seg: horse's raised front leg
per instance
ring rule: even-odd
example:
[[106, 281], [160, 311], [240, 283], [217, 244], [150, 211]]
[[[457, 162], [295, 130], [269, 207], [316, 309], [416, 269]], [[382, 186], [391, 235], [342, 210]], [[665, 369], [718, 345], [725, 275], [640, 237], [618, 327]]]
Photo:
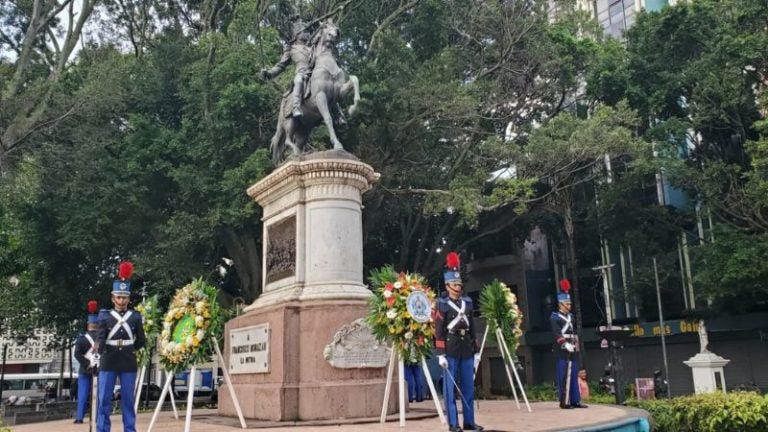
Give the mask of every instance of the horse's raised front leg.
[[327, 127], [331, 141], [335, 149], [344, 150], [342, 143], [339, 140], [336, 135], [331, 114], [329, 109], [327, 97], [325, 93], [321, 91], [316, 94], [316, 105]]
[[347, 96], [350, 91], [354, 90], [354, 95], [353, 104], [349, 108], [349, 116], [353, 115], [357, 107], [357, 104], [360, 99], [359, 86], [359, 82], [358, 78], [354, 75], [350, 75], [348, 79], [344, 84], [341, 89], [341, 97], [343, 98]]

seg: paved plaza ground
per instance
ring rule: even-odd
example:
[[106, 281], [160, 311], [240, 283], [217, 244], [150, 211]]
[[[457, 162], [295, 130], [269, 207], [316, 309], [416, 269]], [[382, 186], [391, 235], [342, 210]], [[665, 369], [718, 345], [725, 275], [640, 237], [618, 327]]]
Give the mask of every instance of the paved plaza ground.
[[[644, 415], [643, 411], [608, 405], [592, 405], [588, 409], [562, 410], [554, 402], [543, 402], [531, 404], [533, 412], [528, 414], [523, 404], [521, 411], [516, 408], [514, 401], [480, 401], [479, 408], [476, 413], [478, 423], [485, 427], [487, 432], [540, 432], [589, 430], [589, 426], [616, 422], [625, 419]], [[408, 413], [415, 418], [407, 420], [405, 428], [399, 428], [396, 416], [390, 416], [387, 423], [322, 424], [317, 423], [290, 425], [252, 421], [248, 421], [248, 428], [266, 432], [328, 432], [335, 431], [394, 432], [398, 431], [419, 432], [431, 432], [448, 430], [441, 424], [430, 401], [412, 405], [413, 409]], [[196, 432], [231, 432], [240, 430], [238, 420], [218, 416], [216, 410], [200, 409], [194, 411], [191, 431]], [[72, 419], [16, 426], [12, 428], [12, 432], [88, 432], [88, 424], [78, 425], [72, 424]], [[180, 420], [175, 420], [171, 412], [163, 411], [160, 416], [153, 430], [159, 432], [183, 432], [184, 427], [183, 413], [180, 413]], [[137, 432], [146, 432], [152, 413], [141, 413], [138, 417]], [[112, 416], [112, 432], [123, 432], [120, 416]]]

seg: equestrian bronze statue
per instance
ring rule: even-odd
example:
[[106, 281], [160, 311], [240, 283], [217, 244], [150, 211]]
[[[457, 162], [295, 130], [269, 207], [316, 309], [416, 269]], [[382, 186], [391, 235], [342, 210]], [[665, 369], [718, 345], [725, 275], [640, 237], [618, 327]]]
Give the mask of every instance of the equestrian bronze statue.
[[285, 93], [281, 101], [277, 127], [270, 146], [275, 165], [282, 161], [286, 148], [290, 148], [294, 156], [302, 153], [313, 130], [323, 122], [326, 126], [334, 149], [343, 150], [343, 146], [336, 134], [335, 126], [346, 122], [339, 106], [341, 100], [354, 90], [354, 103], [349, 108], [349, 115], [353, 114], [360, 97], [358, 78], [353, 75], [347, 76], [337, 63], [334, 51], [339, 35], [339, 29], [330, 18], [322, 24], [317, 34], [311, 41], [305, 27], [300, 23], [294, 27], [294, 39], [287, 44], [281, 59], [272, 69], [262, 71], [262, 77], [270, 79], [281, 73], [291, 61], [297, 66], [291, 91]]

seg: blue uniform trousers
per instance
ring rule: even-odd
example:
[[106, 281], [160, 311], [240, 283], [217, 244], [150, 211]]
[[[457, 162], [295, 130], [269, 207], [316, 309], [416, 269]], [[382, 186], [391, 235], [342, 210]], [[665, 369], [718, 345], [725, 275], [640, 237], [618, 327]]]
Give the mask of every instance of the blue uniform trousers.
[[75, 419], [81, 421], [83, 420], [87, 408], [90, 404], [90, 397], [92, 382], [92, 377], [91, 373], [87, 372], [78, 374], [77, 389], [77, 410]]
[[[556, 365], [556, 377], [558, 388], [558, 394], [560, 403], [565, 403], [565, 381], [567, 372], [567, 368], [569, 360], [565, 357], [558, 357]], [[568, 405], [575, 405], [580, 403], [580, 394], [578, 380], [579, 363], [576, 359], [570, 360], [571, 364], [570, 385], [570, 399]]]
[[405, 364], [405, 378], [408, 384], [408, 397], [410, 402], [416, 401], [420, 402], [424, 399], [423, 380], [423, 376], [419, 362], [414, 364]]
[[[474, 358], [470, 356], [467, 358], [461, 358], [447, 357], [448, 364], [448, 368], [443, 371], [443, 393], [445, 397], [446, 410], [448, 414], [448, 420], [449, 426], [458, 426], [458, 414], [456, 404], [457, 398], [462, 405], [464, 425], [474, 425]], [[463, 397], [456, 394], [453, 380], [455, 380]], [[446, 375], [450, 372], [452, 379]]]
[[121, 372], [99, 371], [98, 392], [98, 397], [99, 403], [97, 419], [97, 432], [111, 432], [111, 424], [110, 417], [112, 409], [112, 402], [116, 379], [119, 377], [121, 385], [120, 394], [123, 428], [123, 432], [136, 432], [136, 416], [134, 410], [134, 391], [137, 372]]

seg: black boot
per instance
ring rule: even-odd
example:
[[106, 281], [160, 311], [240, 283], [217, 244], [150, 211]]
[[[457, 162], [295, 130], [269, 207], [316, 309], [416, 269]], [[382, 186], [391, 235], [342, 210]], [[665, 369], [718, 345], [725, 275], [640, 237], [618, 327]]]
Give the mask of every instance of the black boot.
[[559, 405], [561, 409], [570, 409], [573, 408], [569, 405], [563, 404], [565, 403], [560, 403], [560, 405]]
[[301, 107], [303, 96], [303, 81], [298, 78], [294, 78], [294, 87], [292, 91], [292, 107], [291, 116], [297, 118], [302, 118], [303, 114]]
[[484, 428], [483, 427], [476, 424], [470, 425], [466, 425], [466, 423], [463, 427], [464, 430], [467, 431], [476, 431], [480, 432], [484, 430]]
[[458, 425], [454, 425], [449, 427], [449, 432], [462, 432], [462, 430]]
[[573, 404], [572, 403], [571, 408], [588, 408], [588, 406], [580, 403], [576, 403], [578, 404]]

